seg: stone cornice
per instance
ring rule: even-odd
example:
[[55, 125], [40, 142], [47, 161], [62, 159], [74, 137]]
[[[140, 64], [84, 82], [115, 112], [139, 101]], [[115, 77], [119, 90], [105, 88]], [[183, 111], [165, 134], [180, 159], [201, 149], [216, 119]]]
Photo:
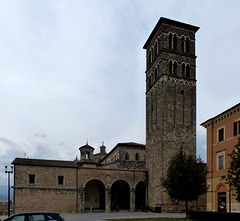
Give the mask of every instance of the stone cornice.
[[185, 78], [179, 77], [174, 75], [162, 74], [163, 75], [159, 76], [155, 83], [154, 83], [150, 89], [146, 92], [146, 96], [148, 96], [160, 83], [165, 82], [172, 82], [176, 84], [176, 83], [180, 83], [186, 85], [196, 86], [196, 80]]

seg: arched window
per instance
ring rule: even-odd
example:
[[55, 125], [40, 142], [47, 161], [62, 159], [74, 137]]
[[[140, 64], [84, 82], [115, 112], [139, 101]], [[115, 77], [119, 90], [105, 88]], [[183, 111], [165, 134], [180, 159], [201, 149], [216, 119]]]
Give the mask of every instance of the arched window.
[[188, 63], [187, 65], [184, 63], [182, 63], [182, 77], [184, 77], [189, 78], [190, 76], [190, 66]]
[[138, 161], [139, 161], [139, 154], [137, 152], [135, 155], [135, 160]]
[[149, 86], [150, 89], [151, 85], [151, 74], [149, 77], [149, 82], [148, 80]]
[[158, 38], [158, 55], [160, 51], [160, 46], [161, 46], [160, 42], [160, 38]]
[[186, 37], [186, 52], [189, 53], [190, 46], [189, 39], [190, 38]]
[[185, 77], [185, 63], [182, 63], [182, 77]]
[[177, 75], [177, 62], [175, 60], [174, 63], [173, 74]]
[[169, 48], [172, 49], [173, 48], [172, 39], [172, 33], [169, 33]]
[[182, 52], [186, 52], [189, 53], [190, 49], [190, 42], [189, 37], [182, 36], [181, 41], [181, 46]]
[[155, 59], [157, 57], [158, 53], [158, 45], [156, 40], [154, 48], [154, 53]]
[[173, 74], [173, 61], [171, 59], [169, 62], [169, 74]]
[[174, 34], [173, 41], [173, 49], [175, 49], [176, 51], [177, 47], [177, 36], [178, 35]]
[[185, 50], [185, 38], [186, 37], [182, 36], [181, 41], [181, 49], [183, 53]]
[[125, 157], [126, 160], [129, 160], [129, 154], [130, 153], [126, 152]]
[[188, 63], [186, 66], [186, 77], [189, 78], [190, 76], [190, 65]]
[[160, 74], [160, 65], [158, 63], [157, 70], [157, 75], [159, 78]]

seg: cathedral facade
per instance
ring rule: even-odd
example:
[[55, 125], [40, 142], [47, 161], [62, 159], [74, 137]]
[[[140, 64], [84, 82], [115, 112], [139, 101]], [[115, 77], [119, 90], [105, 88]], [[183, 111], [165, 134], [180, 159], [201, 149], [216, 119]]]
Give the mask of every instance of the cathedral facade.
[[180, 211], [166, 194], [161, 184], [161, 180], [166, 174], [169, 159], [182, 147], [188, 153], [196, 154], [196, 70], [195, 35], [199, 28], [191, 25], [164, 18], [160, 18], [143, 47], [146, 51], [146, 145], [135, 143], [119, 143], [107, 154], [106, 147], [102, 145], [99, 153], [94, 154], [94, 148], [87, 144], [79, 148], [81, 158], [73, 161], [63, 161], [17, 158], [13, 161], [14, 167], [14, 213], [28, 211], [57, 211], [63, 213], [83, 212], [87, 210], [102, 210], [108, 212], [112, 210], [125, 209], [132, 211], [147, 209], [154, 211]]

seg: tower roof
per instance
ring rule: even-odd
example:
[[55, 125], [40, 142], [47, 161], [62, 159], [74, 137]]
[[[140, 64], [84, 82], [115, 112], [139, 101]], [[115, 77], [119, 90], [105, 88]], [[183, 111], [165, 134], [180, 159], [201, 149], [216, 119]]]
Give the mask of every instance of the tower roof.
[[151, 33], [149, 37], [143, 47], [143, 49], [146, 49], [153, 38], [162, 24], [169, 24], [169, 25], [183, 28], [194, 31], [195, 32], [197, 32], [199, 29], [199, 27], [191, 25], [184, 23], [169, 19], [162, 17], [161, 17]]
[[88, 145], [88, 143], [86, 143], [86, 145], [81, 146], [79, 149], [79, 150], [83, 148], [89, 148], [95, 150], [92, 146]]

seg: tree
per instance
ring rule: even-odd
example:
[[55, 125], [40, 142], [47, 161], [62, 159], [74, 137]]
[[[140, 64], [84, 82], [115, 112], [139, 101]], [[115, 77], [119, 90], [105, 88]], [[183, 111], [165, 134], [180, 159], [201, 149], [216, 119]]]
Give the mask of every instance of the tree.
[[199, 196], [207, 191], [207, 186], [206, 179], [207, 171], [206, 164], [202, 162], [201, 157], [197, 158], [192, 155], [186, 155], [181, 148], [178, 153], [170, 159], [169, 166], [167, 172], [166, 177], [162, 179], [162, 184], [166, 189], [169, 196], [174, 199], [181, 201], [185, 201], [186, 209], [186, 216], [188, 216], [188, 205], [189, 201], [197, 200]]
[[236, 198], [239, 202], [240, 198], [240, 139], [239, 137], [238, 144], [235, 145], [233, 150], [231, 154], [229, 155], [231, 159], [231, 162], [230, 167], [228, 170], [228, 174], [227, 178], [228, 182], [236, 191]]

